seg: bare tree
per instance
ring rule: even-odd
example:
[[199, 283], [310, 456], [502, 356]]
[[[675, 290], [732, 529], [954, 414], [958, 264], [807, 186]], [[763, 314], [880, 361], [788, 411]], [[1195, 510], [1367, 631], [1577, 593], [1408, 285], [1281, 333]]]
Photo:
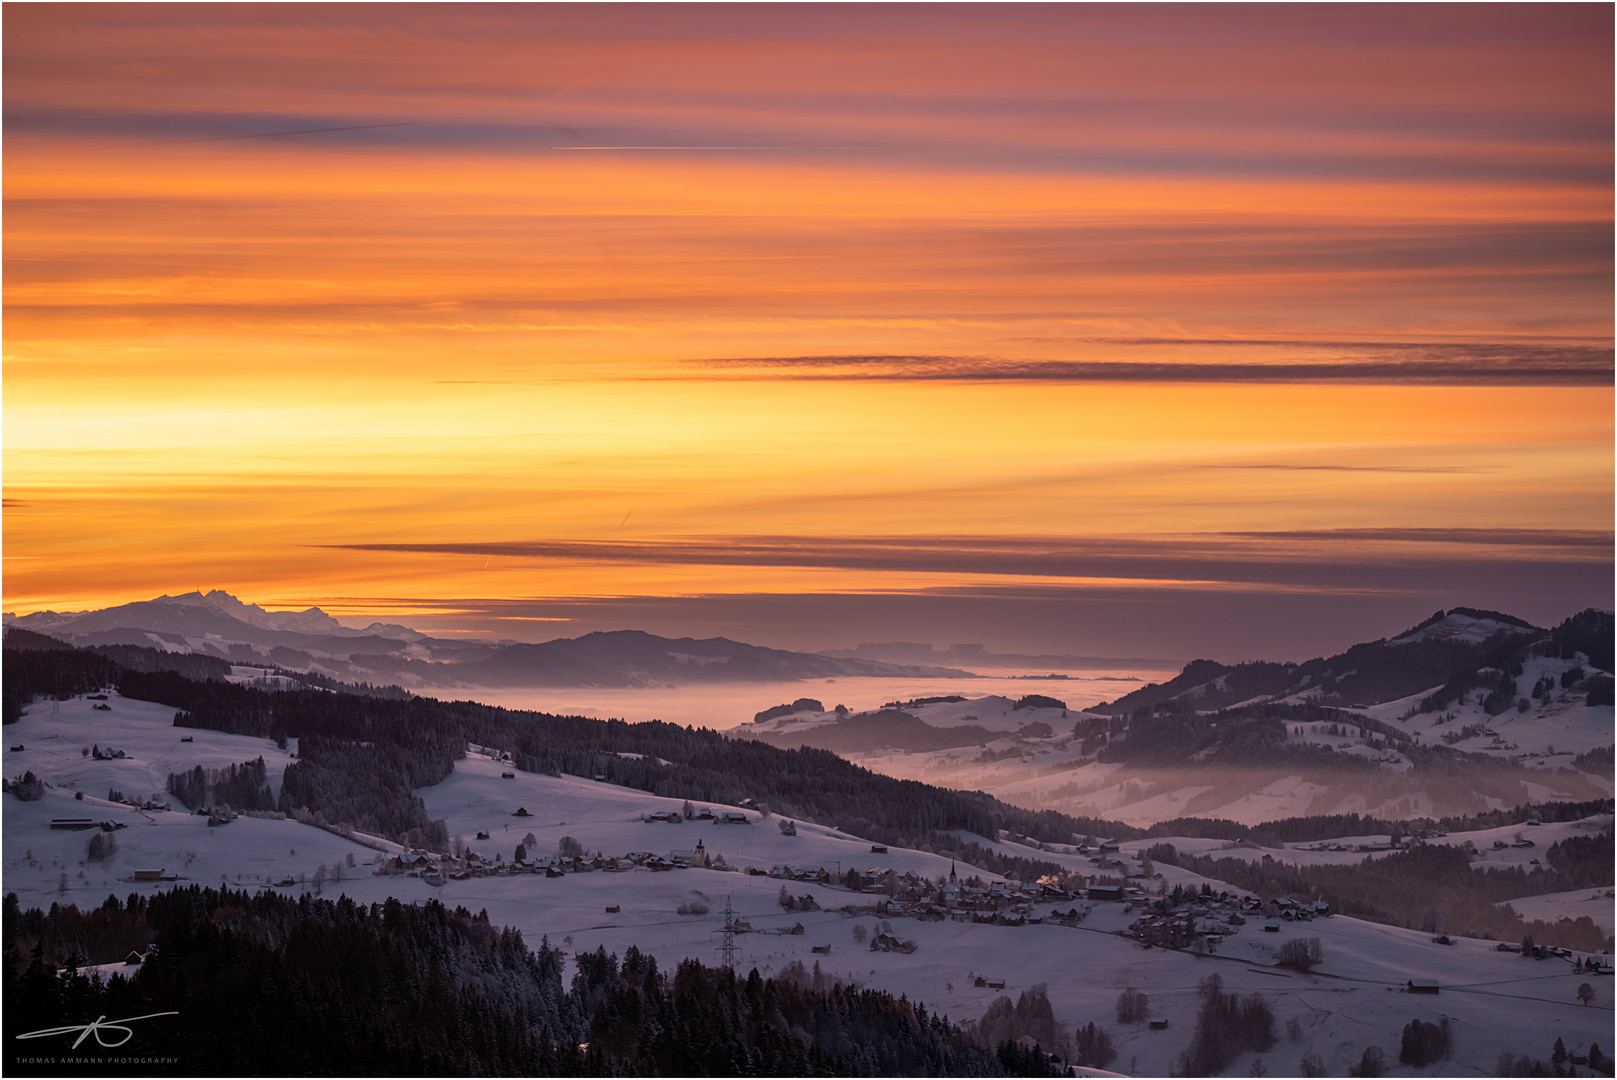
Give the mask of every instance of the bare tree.
[[1350, 1067], [1350, 1075], [1361, 1077], [1379, 1077], [1384, 1076], [1388, 1066], [1386, 1054], [1379, 1046], [1369, 1046], [1363, 1051], [1360, 1061], [1356, 1067]]
[[1149, 1005], [1148, 996], [1132, 987], [1128, 987], [1116, 999], [1116, 1021], [1121, 1024], [1130, 1024], [1144, 1021], [1149, 1015]]
[[1305, 972], [1322, 961], [1322, 941], [1317, 937], [1289, 939], [1280, 949], [1277, 954], [1277, 963], [1281, 966], [1293, 968], [1299, 971]]

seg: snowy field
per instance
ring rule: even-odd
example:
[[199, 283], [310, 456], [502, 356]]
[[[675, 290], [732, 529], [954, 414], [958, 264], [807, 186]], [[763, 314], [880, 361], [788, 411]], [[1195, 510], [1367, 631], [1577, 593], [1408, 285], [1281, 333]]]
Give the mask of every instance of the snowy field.
[[[1116, 934], [1138, 916], [1119, 903], [1099, 903], [1077, 928], [1050, 923], [1014, 927], [892, 918], [892, 933], [918, 944], [913, 954], [872, 952], [853, 938], [856, 924], [874, 933], [880, 922], [873, 912], [782, 911], [779, 879], [703, 869], [477, 877], [434, 886], [419, 878], [373, 875], [377, 850], [295, 821], [240, 818], [222, 828], [180, 811], [137, 811], [105, 802], [108, 787], [143, 796], [162, 791], [168, 772], [264, 757], [273, 783], [287, 757], [265, 740], [172, 728], [172, 710], [110, 696], [110, 712], [92, 710], [89, 700], [34, 704], [7, 732], [7, 777], [32, 769], [50, 784], [39, 802], [4, 799], [4, 886], [26, 906], [97, 905], [110, 893], [151, 892], [172, 884], [125, 881], [138, 869], [162, 869], [186, 882], [261, 888], [292, 877], [289, 895], [312, 890], [323, 869], [322, 895], [376, 903], [390, 896], [487, 910], [493, 922], [517, 927], [534, 946], [544, 937], [570, 952], [639, 946], [670, 966], [687, 955], [716, 963], [720, 914], [728, 903], [752, 928], [738, 937], [739, 964], [771, 975], [795, 960], [845, 980], [906, 994], [958, 1020], [976, 1019], [1001, 991], [975, 987], [974, 979], [1004, 980], [1009, 995], [1046, 983], [1059, 1020], [1071, 1027], [1093, 1020], [1108, 1028], [1119, 1046], [1114, 1071], [1163, 1076], [1192, 1037], [1199, 980], [1216, 972], [1230, 989], [1264, 994], [1276, 1012], [1281, 1041], [1264, 1059], [1269, 1075], [1296, 1074], [1303, 1053], [1316, 1052], [1341, 1076], [1369, 1044], [1396, 1058], [1401, 1028], [1412, 1019], [1451, 1019], [1456, 1056], [1420, 1075], [1490, 1075], [1501, 1051], [1547, 1058], [1556, 1036], [1570, 1047], [1611, 1046], [1613, 984], [1596, 977], [1597, 1003], [1581, 1007], [1569, 962], [1524, 960], [1477, 941], [1435, 946], [1426, 935], [1335, 916], [1268, 934], [1253, 920], [1209, 957], [1144, 946]], [[469, 755], [443, 783], [420, 791], [429, 811], [474, 850], [507, 863], [530, 832], [538, 855], [549, 856], [565, 836], [607, 855], [704, 851], [739, 867], [798, 866], [909, 872], [946, 879], [950, 860], [920, 851], [872, 852], [869, 841], [803, 822], [792, 837], [752, 812], [750, 824], [646, 822], [644, 815], [679, 808], [681, 802], [574, 777], [516, 776], [487, 756]], [[1593, 821], [1495, 830], [1444, 839], [1486, 850], [1484, 865], [1540, 857], [1551, 841], [1601, 826]], [[90, 832], [52, 830], [49, 819], [69, 816], [122, 821], [116, 855], [102, 863], [84, 860]], [[1324, 961], [1314, 974], [1302, 975], [1273, 966], [1278, 946], [1301, 934], [1322, 938]], [[1152, 1014], [1170, 1021], [1164, 1032], [1114, 1023], [1117, 993], [1131, 985], [1149, 994]], [[822, 908], [867, 908], [880, 897], [794, 881], [791, 894], [812, 893]], [[1095, 872], [1087, 857], [999, 841], [997, 849]], [[1358, 860], [1364, 854], [1304, 851], [1295, 845], [1270, 853], [1294, 861]], [[1528, 915], [1533, 904], [1599, 907], [1584, 894], [1515, 902]], [[1399, 992], [1409, 978], [1435, 978], [1444, 989], [1435, 997]], [[122, 761], [91, 761], [78, 752], [91, 744], [124, 750]], [[1218, 841], [1177, 839], [1181, 850], [1222, 854]], [[1535, 848], [1491, 849], [1519, 831], [1535, 840]], [[1174, 867], [1159, 867], [1166, 885], [1202, 881]], [[1227, 1075], [1247, 1075], [1251, 1054], [1234, 1061]], [[1236, 847], [1227, 853], [1261, 859], [1261, 850]], [[997, 879], [963, 864], [956, 873]], [[1289, 1020], [1297, 1020], [1299, 1040], [1285, 1037]], [[706, 914], [679, 915], [694, 901]], [[1125, 862], [1132, 851], [1151, 842], [1123, 844]], [[1072, 905], [1043, 903], [1034, 914]], [[1373, 845], [1385, 837], [1343, 838]]]
[[1587, 916], [1606, 934], [1617, 932], [1617, 919], [1614, 915], [1614, 889], [1586, 889], [1517, 899], [1506, 902], [1523, 918], [1556, 921], [1564, 918], [1571, 919]]

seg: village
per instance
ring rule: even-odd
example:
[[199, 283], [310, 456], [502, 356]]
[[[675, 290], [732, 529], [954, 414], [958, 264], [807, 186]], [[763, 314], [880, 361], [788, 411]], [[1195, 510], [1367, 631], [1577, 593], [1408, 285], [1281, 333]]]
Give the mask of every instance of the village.
[[[1073, 853], [1086, 855], [1097, 872], [1093, 875], [1065, 872], [1028, 883], [1009, 879], [986, 882], [974, 872], [962, 880], [952, 864], [948, 876], [933, 880], [917, 873], [878, 866], [780, 864], [740, 867], [708, 849], [704, 840], [665, 852], [587, 853], [574, 841], [564, 837], [555, 855], [538, 856], [536, 838], [529, 832], [508, 862], [500, 852], [491, 858], [458, 841], [451, 852], [440, 854], [415, 849], [378, 862], [375, 875], [419, 878], [431, 886], [474, 878], [532, 875], [553, 879], [581, 873], [667, 872], [696, 869], [781, 880], [778, 902], [786, 912], [826, 910], [890, 919], [985, 924], [1008, 927], [1049, 924], [1076, 927], [1101, 903], [1121, 904], [1123, 912], [1142, 912], [1121, 934], [1145, 946], [1210, 953], [1252, 919], [1263, 919], [1265, 932], [1278, 932], [1282, 922], [1302, 922], [1331, 914], [1324, 901], [1296, 901], [1282, 896], [1268, 900], [1210, 888], [1166, 887], [1143, 851], [1135, 854], [1133, 868], [1123, 861], [1116, 841], [1100, 840], [1078, 846]], [[719, 811], [686, 803], [682, 810], [645, 812], [640, 819], [649, 825], [695, 821], [750, 827], [758, 820], [741, 811]], [[913, 952], [914, 943], [884, 932], [870, 938], [871, 951]], [[831, 906], [823, 901], [824, 889], [870, 898]], [[777, 828], [783, 836], [796, 836], [796, 822], [777, 818]], [[886, 855], [886, 845], [872, 844], [870, 855]], [[796, 885], [822, 890], [819, 900], [812, 891], [795, 892]], [[476, 841], [492, 841], [490, 832], [478, 831]], [[524, 806], [510, 816], [531, 817]]]

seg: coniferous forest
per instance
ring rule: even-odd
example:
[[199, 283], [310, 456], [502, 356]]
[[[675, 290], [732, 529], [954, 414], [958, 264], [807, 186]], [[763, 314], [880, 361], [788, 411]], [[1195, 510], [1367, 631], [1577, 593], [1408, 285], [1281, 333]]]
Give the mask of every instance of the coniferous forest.
[[[800, 979], [765, 979], [687, 960], [670, 973], [632, 946], [621, 959], [601, 951], [577, 955], [570, 985], [563, 985], [564, 954], [546, 941], [531, 950], [515, 930], [493, 927], [485, 914], [427, 903], [374, 905], [190, 887], [79, 912], [76, 908], [20, 911], [12, 894], [4, 906], [5, 1028], [7, 1036], [103, 1017], [115, 1019], [175, 1011], [136, 1023], [118, 1056], [141, 1062], [172, 1058], [157, 1072], [193, 1075], [533, 1075], [1061, 1076], [1043, 1050], [1006, 1041], [995, 1047], [919, 1004], [878, 991]], [[32, 1057], [70, 1057], [68, 1035], [47, 1046], [6, 1038], [9, 1073], [50, 1071]], [[156, 948], [132, 978], [91, 979], [77, 966], [149, 947]]]

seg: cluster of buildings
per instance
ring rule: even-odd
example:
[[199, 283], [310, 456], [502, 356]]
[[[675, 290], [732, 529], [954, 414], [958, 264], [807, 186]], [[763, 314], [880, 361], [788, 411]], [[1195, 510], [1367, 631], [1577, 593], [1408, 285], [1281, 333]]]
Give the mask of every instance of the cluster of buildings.
[[[1052, 921], [1074, 926], [1092, 911], [1093, 903], [1080, 904], [1081, 899], [1121, 901], [1144, 896], [1140, 890], [1119, 884], [1095, 884], [1073, 890], [1047, 880], [1034, 883], [1007, 881], [974, 884], [960, 881], [953, 867], [948, 882], [940, 884], [914, 873], [880, 868], [850, 869], [839, 876], [823, 867], [776, 865], [767, 870], [748, 868], [747, 873], [796, 882], [809, 882], [882, 897], [873, 906], [874, 913], [890, 917], [909, 917], [924, 921], [972, 922], [1016, 926]], [[1052, 902], [1074, 904], [1066, 913], [1058, 909], [1043, 915], [1036, 912], [1034, 904]]]
[[[623, 856], [585, 855], [514, 859], [508, 862], [498, 853], [492, 860], [469, 849], [460, 854], [439, 854], [417, 850], [393, 856], [376, 869], [375, 875], [418, 877], [432, 885], [441, 885], [446, 881], [495, 876], [538, 875], [557, 879], [570, 873], [605, 872], [626, 872], [636, 869], [664, 871], [694, 867], [725, 871], [736, 869], [724, 861], [723, 856], [711, 857], [699, 839], [694, 849], [672, 851], [664, 855], [647, 852], [631, 852]], [[479, 839], [488, 839], [487, 834], [479, 834]]]
[[[694, 820], [715, 822], [721, 824], [749, 825], [753, 822], [744, 811], [723, 811], [716, 814], [711, 808], [703, 807], [694, 811], [692, 816]], [[673, 824], [680, 824], [686, 819], [680, 811], [671, 810], [664, 812], [655, 812], [644, 815], [643, 820], [647, 822], [665, 822]], [[795, 827], [791, 834], [795, 835]]]
[[1145, 902], [1145, 911], [1123, 933], [1145, 944], [1176, 949], [1202, 949], [1213, 952], [1225, 938], [1235, 935], [1250, 919], [1263, 919], [1266, 932], [1279, 932], [1281, 921], [1299, 922], [1330, 915], [1329, 905], [1323, 901], [1296, 901], [1282, 897], [1266, 902], [1254, 896], [1223, 892], [1213, 893], [1208, 885], [1199, 892], [1177, 888], [1171, 893]]

